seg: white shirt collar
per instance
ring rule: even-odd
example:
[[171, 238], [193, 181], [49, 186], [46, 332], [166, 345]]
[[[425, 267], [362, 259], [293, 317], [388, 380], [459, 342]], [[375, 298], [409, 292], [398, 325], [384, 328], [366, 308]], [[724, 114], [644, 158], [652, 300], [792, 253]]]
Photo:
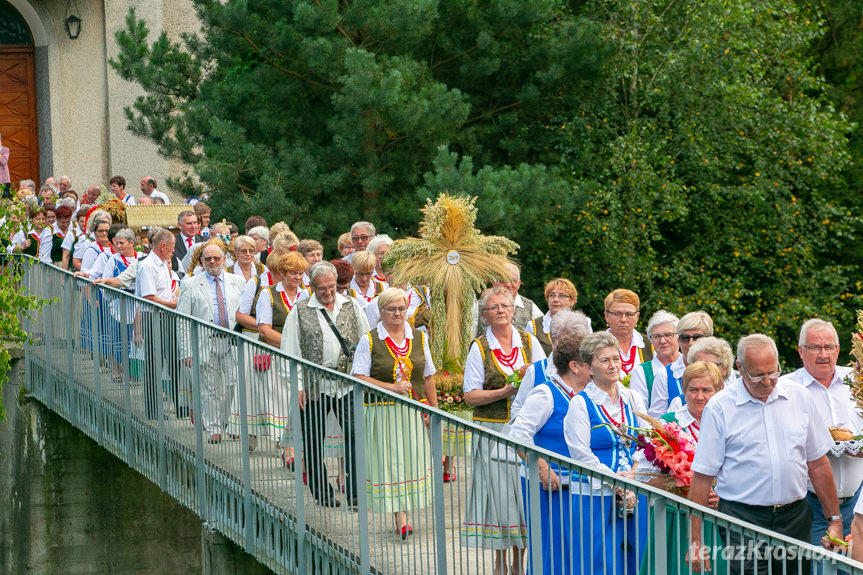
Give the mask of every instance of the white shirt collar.
[[[333, 310], [331, 313], [334, 316], [340, 312], [342, 305], [349, 303], [350, 300], [341, 294], [340, 295], [337, 291], [335, 297], [335, 302]], [[315, 308], [326, 309], [318, 300], [314, 291], [309, 299], [308, 306]]]
[[[382, 321], [379, 321], [376, 327], [377, 332], [378, 336], [381, 340], [385, 340], [389, 335], [389, 334], [383, 325]], [[413, 333], [408, 323], [406, 321], [404, 324], [404, 335], [406, 339], [412, 339]]]
[[[610, 404], [611, 402], [609, 395], [599, 387], [591, 380], [586, 386], [584, 390], [588, 397], [596, 403], [602, 405]], [[629, 403], [630, 398], [629, 394], [629, 390], [620, 383], [618, 383], [618, 392], [625, 402]]]
[[686, 428], [696, 421], [694, 417], [690, 412], [687, 406], [684, 406], [680, 409], [675, 411], [675, 417], [677, 421], [681, 427]]
[[[486, 336], [491, 350], [498, 349], [502, 349], [501, 345], [492, 332], [491, 327], [486, 328]], [[512, 348], [522, 348], [522, 341], [518, 330], [511, 328], [512, 336]]]
[[779, 398], [787, 398], [788, 394], [786, 388], [786, 383], [782, 381], [777, 382], [772, 392], [770, 393], [765, 402], [762, 402], [751, 395], [741, 379], [736, 386], [735, 393], [736, 391], [736, 405], [742, 405], [750, 401], [759, 405], [765, 405]]
[[543, 333], [550, 333], [550, 323], [552, 319], [551, 312], [547, 311], [544, 315], [542, 319], [542, 329]]
[[[826, 387], [814, 378], [805, 368], [801, 368], [801, 382], [805, 387], [809, 387], [815, 385], [822, 388]], [[843, 378], [840, 374], [840, 371], [837, 367], [839, 366], [834, 366], [833, 376], [830, 383], [826, 388], [831, 388], [835, 385], [840, 384]]]

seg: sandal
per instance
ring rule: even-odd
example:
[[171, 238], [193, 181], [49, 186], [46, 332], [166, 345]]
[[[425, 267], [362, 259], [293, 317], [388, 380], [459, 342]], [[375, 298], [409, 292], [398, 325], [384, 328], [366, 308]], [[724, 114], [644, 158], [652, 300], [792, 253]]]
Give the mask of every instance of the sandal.
[[456, 478], [456, 474], [453, 470], [451, 473], [443, 473], [443, 482], [446, 483], [454, 482]]
[[281, 459], [283, 464], [289, 471], [293, 472], [295, 467], [295, 458], [291, 457], [288, 461], [285, 451], [282, 451], [281, 455]]

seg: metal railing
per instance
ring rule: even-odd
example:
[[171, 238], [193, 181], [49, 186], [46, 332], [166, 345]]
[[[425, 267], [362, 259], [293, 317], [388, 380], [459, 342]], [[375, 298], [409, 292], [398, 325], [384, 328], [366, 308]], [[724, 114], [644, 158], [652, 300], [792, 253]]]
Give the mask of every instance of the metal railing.
[[[751, 572], [750, 558], [765, 567], [790, 558], [784, 572], [793, 573], [809, 558], [826, 574], [841, 572], [863, 574], [863, 566], [847, 558], [740, 521], [651, 486], [580, 465], [545, 450], [517, 443], [497, 432], [350, 377], [283, 354], [248, 337], [176, 313], [114, 289], [98, 286], [51, 266], [25, 259], [24, 289], [51, 302], [23, 322], [32, 339], [26, 347], [26, 381], [33, 396], [73, 424], [278, 573], [315, 574], [368, 573], [492, 573], [498, 560], [517, 564], [523, 555], [530, 573], [561, 573], [685, 573], [689, 518], [703, 519], [702, 542], [714, 557], [713, 573]], [[538, 458], [554, 464], [569, 482], [556, 492], [540, 487]], [[301, 378], [307, 388], [346, 394], [338, 400], [310, 401], [302, 412], [297, 397]], [[628, 509], [611, 493], [618, 485], [637, 494], [638, 506]], [[397, 533], [396, 510], [405, 510], [413, 535]], [[449, 456], [454, 481], [443, 483], [443, 456]], [[321, 458], [327, 472], [313, 474], [308, 456]], [[498, 526], [484, 524], [488, 516], [498, 516]], [[557, 543], [550, 541], [550, 532], [562, 533]], [[525, 454], [526, 466], [515, 456], [516, 450]], [[222, 376], [233, 388], [217, 385]], [[221, 430], [221, 443], [210, 436]], [[303, 426], [311, 440], [304, 444]], [[512, 552], [513, 543], [526, 551]]]

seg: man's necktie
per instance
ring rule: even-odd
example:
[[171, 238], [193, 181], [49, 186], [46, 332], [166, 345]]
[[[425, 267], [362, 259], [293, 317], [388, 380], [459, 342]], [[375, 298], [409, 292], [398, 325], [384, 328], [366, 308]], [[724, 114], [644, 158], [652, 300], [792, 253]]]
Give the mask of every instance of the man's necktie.
[[228, 327], [225, 301], [223, 291], [221, 285], [220, 278], [216, 277], [215, 280], [218, 311], [217, 324], [226, 328]]
[[187, 238], [187, 247], [191, 247], [192, 245], [192, 238]]

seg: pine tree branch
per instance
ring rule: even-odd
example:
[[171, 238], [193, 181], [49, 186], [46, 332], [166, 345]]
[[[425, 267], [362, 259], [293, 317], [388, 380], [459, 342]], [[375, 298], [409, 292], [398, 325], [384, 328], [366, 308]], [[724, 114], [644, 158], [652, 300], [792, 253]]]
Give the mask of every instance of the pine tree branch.
[[443, 60], [442, 60], [431, 65], [431, 71], [435, 71], [439, 67], [443, 65], [447, 64], [455, 60], [469, 55], [478, 49], [478, 45], [475, 45], [470, 48]]
[[[356, 47], [356, 44], [339, 24], [336, 27], [337, 31], [346, 39], [351, 43], [352, 47]], [[315, 4], [320, 8], [322, 7], [319, 0], [314, 0]]]
[[513, 103], [512, 103], [499, 107], [487, 112], [478, 115], [465, 121], [464, 125], [467, 125], [485, 118], [489, 118], [501, 112], [514, 108], [521, 106], [522, 102], [518, 101]]
[[263, 50], [245, 33], [241, 33], [240, 35], [265, 62], [272, 67], [292, 77], [318, 87], [334, 90], [332, 85], [322, 83], [311, 79], [297, 72], [284, 67], [276, 62], [271, 58], [264, 54]]

